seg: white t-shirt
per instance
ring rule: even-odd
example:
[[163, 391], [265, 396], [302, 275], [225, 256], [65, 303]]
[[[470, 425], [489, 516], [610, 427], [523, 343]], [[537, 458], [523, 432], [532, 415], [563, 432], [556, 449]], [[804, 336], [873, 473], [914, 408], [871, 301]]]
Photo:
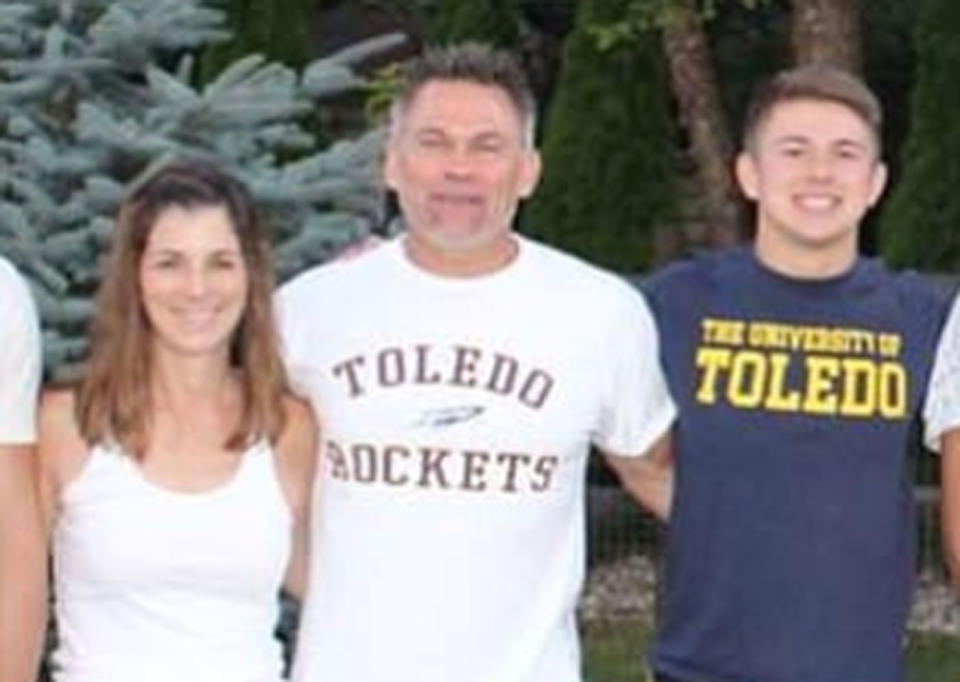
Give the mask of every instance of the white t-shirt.
[[590, 442], [615, 455], [641, 455], [669, 426], [675, 414], [659, 365], [656, 332], [645, 302], [628, 284], [566, 255], [519, 237], [519, 255], [511, 265], [487, 277], [441, 278], [413, 266], [405, 256], [401, 237], [356, 260], [314, 269], [282, 288], [278, 300], [291, 380], [318, 410], [324, 434], [314, 511], [310, 584], [303, 612], [293, 679], [301, 682], [575, 682], [581, 678], [574, 612], [584, 567], [584, 474]]
[[25, 444], [35, 441], [35, 423], [37, 400], [41, 368], [40, 339], [36, 310], [32, 297], [22, 277], [8, 261], [0, 257], [0, 364], [0, 444]]
[[927, 392], [923, 415], [924, 423], [924, 440], [927, 447], [936, 452], [940, 452], [940, 438], [945, 431], [960, 427], [960, 296], [954, 299], [946, 324], [941, 333]]

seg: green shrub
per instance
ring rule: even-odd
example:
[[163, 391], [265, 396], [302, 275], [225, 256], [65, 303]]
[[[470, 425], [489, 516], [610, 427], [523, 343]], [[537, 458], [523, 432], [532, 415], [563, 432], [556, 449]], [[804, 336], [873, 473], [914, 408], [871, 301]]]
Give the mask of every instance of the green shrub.
[[657, 34], [651, 31], [601, 48], [597, 28], [617, 22], [629, 4], [628, 0], [583, 0], [575, 29], [565, 41], [558, 85], [545, 126], [542, 145], [544, 172], [540, 186], [523, 213], [522, 231], [612, 269], [631, 271], [645, 269], [651, 262], [653, 233], [674, 215], [676, 196], [674, 157], [675, 130], [669, 111], [665, 68]]

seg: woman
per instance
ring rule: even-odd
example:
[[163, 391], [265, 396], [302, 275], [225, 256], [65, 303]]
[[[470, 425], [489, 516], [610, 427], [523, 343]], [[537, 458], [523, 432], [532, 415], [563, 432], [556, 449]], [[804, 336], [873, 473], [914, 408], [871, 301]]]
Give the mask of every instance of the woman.
[[281, 651], [272, 634], [278, 616], [277, 593], [283, 580], [293, 593], [301, 592], [310, 482], [313, 474], [316, 434], [309, 410], [287, 395], [271, 306], [272, 283], [268, 253], [249, 196], [239, 183], [205, 163], [167, 165], [124, 201], [97, 306], [85, 378], [70, 390], [51, 390], [42, 399], [40, 422], [41, 490], [53, 544], [54, 580], [59, 641], [52, 658], [57, 682], [107, 682], [193, 680], [233, 682], [273, 682], [281, 678]]

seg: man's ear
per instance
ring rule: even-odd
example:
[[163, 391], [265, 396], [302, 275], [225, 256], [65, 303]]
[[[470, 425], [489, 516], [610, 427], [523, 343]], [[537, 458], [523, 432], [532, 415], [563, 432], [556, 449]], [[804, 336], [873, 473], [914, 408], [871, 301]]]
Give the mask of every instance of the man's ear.
[[734, 168], [735, 176], [743, 194], [752, 201], [757, 201], [759, 193], [759, 174], [757, 168], [756, 161], [749, 151], [743, 151], [738, 154], [736, 159]]
[[382, 170], [384, 183], [389, 190], [397, 191], [398, 172], [396, 154], [392, 144], [389, 140], [384, 150], [384, 155], [382, 165]]
[[542, 170], [542, 162], [541, 157], [538, 151], [534, 149], [525, 153], [518, 181], [518, 194], [520, 198], [526, 199], [533, 193], [539, 181]]
[[887, 183], [888, 177], [888, 169], [885, 163], [878, 161], [873, 172], [872, 185], [868, 204], [871, 208], [877, 203], [882, 195]]

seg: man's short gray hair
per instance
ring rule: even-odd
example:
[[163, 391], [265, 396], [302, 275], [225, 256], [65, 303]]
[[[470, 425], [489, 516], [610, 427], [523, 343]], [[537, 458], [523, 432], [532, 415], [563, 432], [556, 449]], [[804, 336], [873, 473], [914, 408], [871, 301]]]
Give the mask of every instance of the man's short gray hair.
[[523, 138], [526, 145], [532, 147], [535, 133], [536, 103], [525, 72], [514, 57], [508, 52], [477, 41], [448, 46], [428, 48], [422, 55], [408, 63], [403, 71], [401, 84], [391, 110], [391, 126], [403, 114], [423, 86], [432, 81], [464, 81], [498, 88], [506, 94], [515, 108], [523, 127]]

